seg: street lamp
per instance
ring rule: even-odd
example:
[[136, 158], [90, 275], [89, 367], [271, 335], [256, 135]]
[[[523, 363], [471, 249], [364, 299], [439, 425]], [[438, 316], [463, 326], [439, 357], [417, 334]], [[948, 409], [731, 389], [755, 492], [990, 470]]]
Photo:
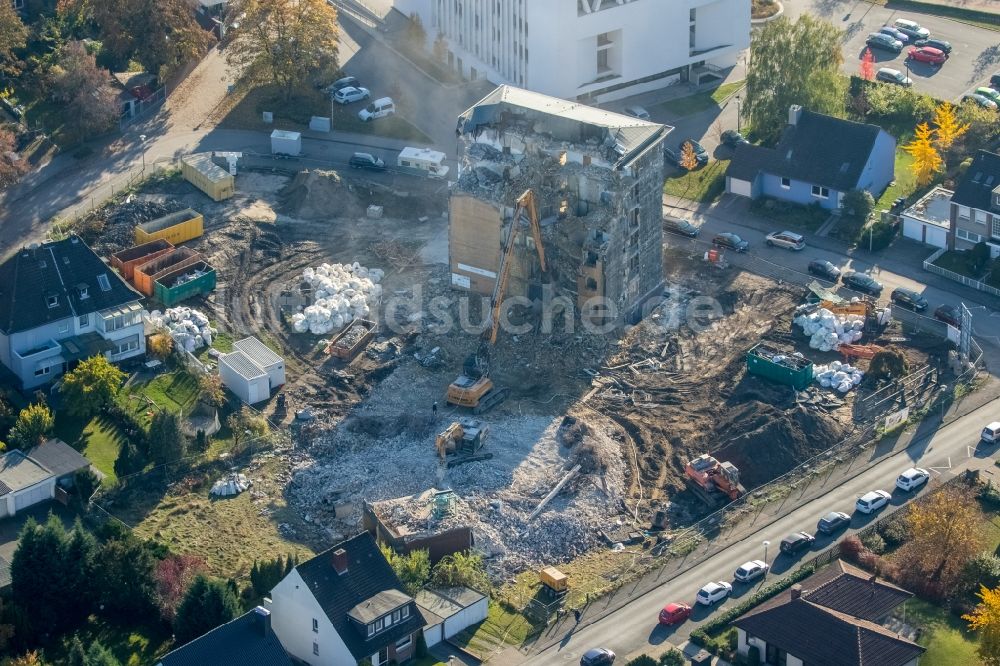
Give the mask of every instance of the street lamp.
[[737, 131], [741, 133], [741, 96], [736, 94], [735, 99], [737, 107]]
[[765, 571], [764, 576], [766, 577], [768, 571], [767, 564], [768, 563], [767, 554], [770, 543], [767, 539], [763, 541], [764, 551], [764, 555]]
[[145, 168], [145, 143], [147, 136], [144, 134], [140, 134], [139, 138], [141, 145], [142, 153], [141, 151], [142, 159], [142, 169], [144, 174]]

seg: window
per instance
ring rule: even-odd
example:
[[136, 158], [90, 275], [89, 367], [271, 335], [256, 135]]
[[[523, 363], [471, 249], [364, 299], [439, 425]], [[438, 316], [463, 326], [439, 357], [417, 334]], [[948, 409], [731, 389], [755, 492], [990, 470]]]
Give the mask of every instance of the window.
[[315, 617], [312, 620], [312, 630], [314, 633], [318, 633], [318, 621]]
[[111, 289], [110, 283], [107, 274], [101, 273], [103, 274], [98, 275], [97, 278], [98, 283], [102, 291], [110, 291]]
[[138, 336], [133, 336], [131, 337], [119, 342], [112, 352], [112, 355], [116, 356], [137, 350], [139, 347], [139, 343]]
[[38, 377], [43, 376], [50, 374], [51, 366], [47, 365], [45, 366], [41, 366], [36, 368], [34, 372], [34, 376]]
[[970, 219], [970, 209], [968, 206], [964, 206], [958, 205], [958, 217], [964, 219]]
[[392, 612], [392, 623], [394, 624], [399, 622], [400, 618], [400, 612], [401, 611], [397, 610]]
[[89, 288], [85, 285], [80, 285], [78, 288], [79, 298], [82, 300], [89, 298]]
[[367, 625], [368, 631], [368, 633], [367, 631], [369, 637], [373, 636], [375, 633], [375, 627], [374, 623]]
[[384, 618], [379, 618], [375, 623], [375, 630], [376, 632], [381, 631], [384, 627], [385, 626], [384, 622]]
[[61, 333], [67, 333], [69, 330], [69, 322], [60, 322], [58, 326], [58, 332]]
[[815, 197], [825, 199], [829, 198], [829, 192], [828, 188], [820, 186], [813, 185], [811, 189], [812, 195]]
[[408, 606], [404, 606], [401, 610], [401, 618], [405, 620], [405, 619], [409, 617], [409, 608]]
[[1000, 216], [994, 215], [992, 219], [992, 227], [991, 236], [995, 238], [1000, 238]]
[[50, 294], [46, 296], [46, 301], [48, 308], [54, 308], [58, 306], [58, 296], [54, 294]]
[[13, 0], [13, 8], [16, 10], [23, 9], [24, 7], [24, 0]]
[[319, 654], [319, 646], [317, 642], [313, 642], [312, 647], [312, 651], [314, 655], [318, 656]]
[[403, 638], [397, 641], [395, 645], [397, 652], [404, 650], [410, 647], [412, 640], [411, 635], [408, 635]]
[[956, 229], [956, 236], [960, 239], [966, 240], [973, 243], [978, 243], [982, 241], [983, 237], [978, 234], [973, 233], [967, 231], [963, 229]]
[[597, 69], [598, 73], [606, 72], [610, 70], [608, 58], [608, 50], [604, 49], [597, 52]]
[[89, 314], [79, 316], [78, 324], [80, 328], [86, 328], [89, 324]]
[[986, 225], [986, 212], [982, 210], [976, 209], [975, 212], [975, 221], [977, 224]]
[[790, 178], [783, 177], [782, 179], [781, 177], [781, 187], [785, 189], [790, 189], [790, 182], [791, 184]]

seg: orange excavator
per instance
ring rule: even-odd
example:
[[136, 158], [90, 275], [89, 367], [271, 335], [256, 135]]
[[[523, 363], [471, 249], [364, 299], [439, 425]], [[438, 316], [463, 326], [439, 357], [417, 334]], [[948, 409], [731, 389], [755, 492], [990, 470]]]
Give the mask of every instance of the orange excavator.
[[448, 387], [447, 400], [450, 404], [470, 408], [477, 414], [485, 412], [503, 401], [507, 396], [509, 389], [495, 387], [489, 376], [489, 361], [490, 349], [497, 339], [502, 303], [510, 277], [515, 242], [521, 229], [521, 218], [527, 219], [540, 262], [541, 270], [546, 272], [547, 266], [533, 189], [527, 189], [517, 200], [512, 221], [502, 242], [500, 264], [491, 299], [485, 327], [482, 333], [477, 351], [466, 359], [462, 374]]
[[708, 503], [715, 503], [710, 494], [717, 492], [724, 493], [731, 501], [737, 499], [746, 492], [739, 480], [739, 472], [735, 465], [729, 462], [720, 462], [712, 456], [707, 454], [703, 454], [687, 462], [685, 472], [693, 483], [693, 487], [696, 491], [701, 490], [698, 494]]

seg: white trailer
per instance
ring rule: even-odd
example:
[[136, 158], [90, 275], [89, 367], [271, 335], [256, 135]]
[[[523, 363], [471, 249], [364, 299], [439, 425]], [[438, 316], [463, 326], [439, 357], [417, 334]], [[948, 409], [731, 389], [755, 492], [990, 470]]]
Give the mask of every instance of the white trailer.
[[300, 156], [301, 152], [301, 133], [299, 132], [276, 129], [271, 132], [271, 145], [272, 155]]
[[404, 147], [397, 158], [397, 167], [402, 171], [433, 178], [446, 178], [450, 168], [443, 163], [447, 156], [442, 152], [426, 148]]

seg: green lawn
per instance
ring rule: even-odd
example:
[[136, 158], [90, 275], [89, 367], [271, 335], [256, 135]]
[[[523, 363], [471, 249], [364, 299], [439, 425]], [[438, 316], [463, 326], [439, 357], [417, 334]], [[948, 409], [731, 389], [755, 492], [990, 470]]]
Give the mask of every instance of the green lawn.
[[814, 232], [829, 218], [830, 212], [817, 206], [809, 205], [802, 205], [770, 199], [763, 198], [755, 201], [751, 204], [751, 210], [754, 214], [772, 221], [778, 226], [794, 230]]
[[716, 160], [710, 162], [704, 167], [688, 172], [682, 170], [666, 179], [663, 190], [665, 194], [700, 202], [711, 202], [717, 199], [725, 190], [725, 173], [729, 164], [729, 160]]
[[648, 108], [650, 112], [661, 111], [679, 117], [687, 116], [710, 109], [714, 106], [718, 106], [731, 95], [744, 86], [745, 81], [740, 81], [723, 84], [712, 90], [670, 100]]
[[910, 197], [917, 189], [916, 179], [911, 169], [914, 159], [899, 146], [896, 151], [895, 168], [895, 180], [885, 191], [876, 203], [875, 212], [891, 209], [892, 202], [898, 197], [903, 196]]
[[974, 634], [965, 630], [965, 623], [961, 619], [944, 609], [917, 598], [911, 598], [905, 605], [905, 620], [908, 625], [921, 627], [921, 634], [917, 642], [928, 649], [920, 661], [921, 666], [961, 666], [980, 663], [976, 650], [978, 642]]
[[980, 276], [973, 275], [969, 269], [967, 263], [969, 252], [948, 251], [932, 263], [937, 266], [974, 279], [979, 279]]
[[53, 435], [74, 447], [89, 459], [105, 476], [104, 485], [109, 486], [117, 482], [117, 477], [114, 470], [114, 463], [118, 456], [120, 446], [124, 436], [114, 423], [105, 418], [95, 417], [89, 420], [71, 416], [64, 410], [57, 410]]
[[507, 611], [501, 604], [490, 602], [488, 616], [486, 620], [459, 633], [451, 639], [454, 643], [485, 659], [492, 653], [500, 649], [505, 645], [519, 646], [524, 643], [535, 630], [526, 617], [520, 614]]
[[136, 384], [133, 393], [142, 393], [150, 399], [159, 407], [168, 411], [188, 413], [194, 406], [198, 396], [198, 386], [197, 379], [190, 374], [181, 370], [176, 370], [171, 372], [160, 374], [146, 384]]

